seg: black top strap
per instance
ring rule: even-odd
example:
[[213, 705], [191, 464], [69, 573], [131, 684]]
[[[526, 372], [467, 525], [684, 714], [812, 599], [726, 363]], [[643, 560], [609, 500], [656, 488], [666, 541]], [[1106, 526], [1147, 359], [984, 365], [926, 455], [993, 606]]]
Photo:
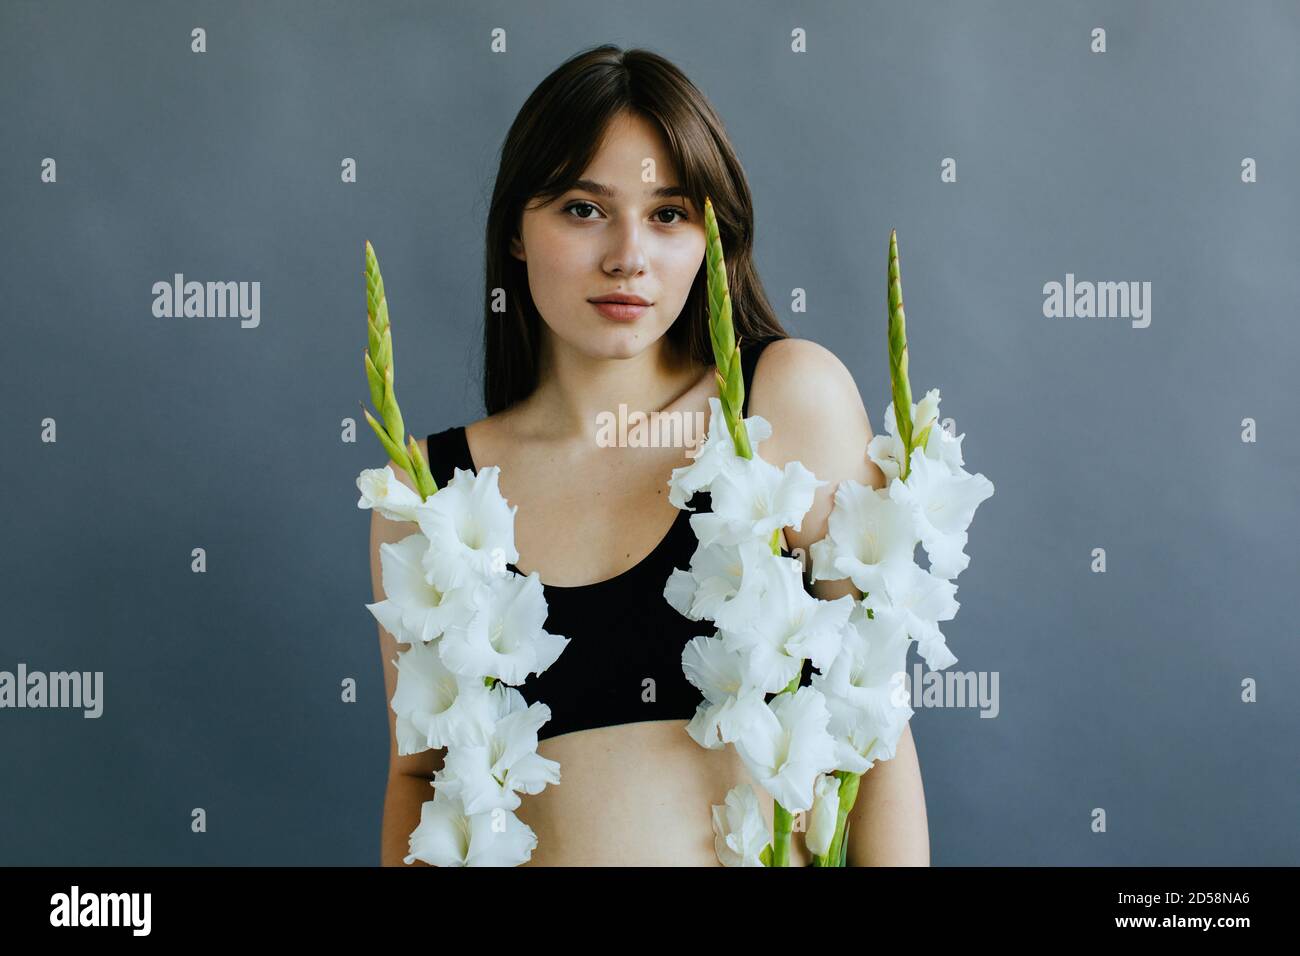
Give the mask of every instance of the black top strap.
[[449, 483], [453, 477], [456, 468], [472, 470], [473, 466], [464, 432], [464, 426], [455, 426], [442, 431], [429, 435], [427, 441], [430, 472], [440, 489]]
[[741, 353], [742, 373], [744, 388], [744, 397], [742, 405], [742, 418], [750, 416], [748, 410], [754, 372], [760, 356], [766, 347], [773, 339], [754, 342], [741, 342]]

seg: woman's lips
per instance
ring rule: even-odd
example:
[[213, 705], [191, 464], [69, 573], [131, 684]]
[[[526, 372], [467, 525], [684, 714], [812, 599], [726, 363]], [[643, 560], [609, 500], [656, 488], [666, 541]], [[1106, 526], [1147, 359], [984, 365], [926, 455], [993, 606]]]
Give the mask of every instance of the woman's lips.
[[605, 317], [614, 321], [627, 322], [632, 321], [640, 317], [651, 306], [614, 302], [592, 302], [593, 307]]

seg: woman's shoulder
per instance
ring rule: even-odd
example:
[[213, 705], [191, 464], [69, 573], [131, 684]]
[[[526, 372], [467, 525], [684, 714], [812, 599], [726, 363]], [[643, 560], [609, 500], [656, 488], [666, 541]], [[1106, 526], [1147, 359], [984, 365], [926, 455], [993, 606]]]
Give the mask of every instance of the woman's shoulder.
[[799, 460], [807, 463], [829, 461], [842, 453], [840, 446], [863, 444], [871, 437], [869, 416], [855, 380], [847, 366], [833, 351], [814, 341], [797, 338], [785, 338], [768, 342], [755, 367], [747, 415], [764, 417], [772, 427], [772, 436], [762, 454], [769, 460]]
[[786, 337], [766, 342], [755, 368], [752, 388], [754, 413], [769, 417], [760, 409], [765, 408], [774, 413], [786, 408], [799, 413], [815, 412], [826, 401], [830, 411], [846, 402], [861, 401], [856, 383], [846, 364], [832, 351], [814, 340], [792, 337]]

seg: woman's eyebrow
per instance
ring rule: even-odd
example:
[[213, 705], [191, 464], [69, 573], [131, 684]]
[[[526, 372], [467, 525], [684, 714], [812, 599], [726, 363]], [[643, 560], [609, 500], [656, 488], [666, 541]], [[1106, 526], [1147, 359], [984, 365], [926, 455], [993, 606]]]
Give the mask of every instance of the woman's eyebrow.
[[[617, 197], [618, 191], [611, 186], [587, 179], [580, 179], [575, 181], [572, 188], [585, 191], [611, 199]], [[680, 186], [663, 186], [653, 190], [650, 194], [653, 198], [670, 197], [688, 198], [685, 190]]]

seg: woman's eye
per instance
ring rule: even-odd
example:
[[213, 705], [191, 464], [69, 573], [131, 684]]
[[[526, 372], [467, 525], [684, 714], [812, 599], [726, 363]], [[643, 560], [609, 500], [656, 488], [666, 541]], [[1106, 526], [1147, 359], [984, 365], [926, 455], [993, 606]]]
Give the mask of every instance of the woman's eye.
[[659, 211], [656, 215], [661, 215], [665, 213], [675, 214], [681, 216], [681, 221], [685, 221], [688, 217], [685, 211], [676, 207], [669, 207]]
[[[594, 216], [577, 214], [572, 211], [580, 209], [597, 210], [593, 203], [579, 201], [568, 204], [564, 209], [565, 214], [572, 214], [574, 218], [584, 221], [592, 220]], [[667, 207], [658, 211], [653, 215], [660, 217], [666, 214], [679, 216], [680, 219], [658, 220], [663, 224], [674, 224], [679, 221], [686, 221], [689, 217], [685, 210], [675, 207]]]

